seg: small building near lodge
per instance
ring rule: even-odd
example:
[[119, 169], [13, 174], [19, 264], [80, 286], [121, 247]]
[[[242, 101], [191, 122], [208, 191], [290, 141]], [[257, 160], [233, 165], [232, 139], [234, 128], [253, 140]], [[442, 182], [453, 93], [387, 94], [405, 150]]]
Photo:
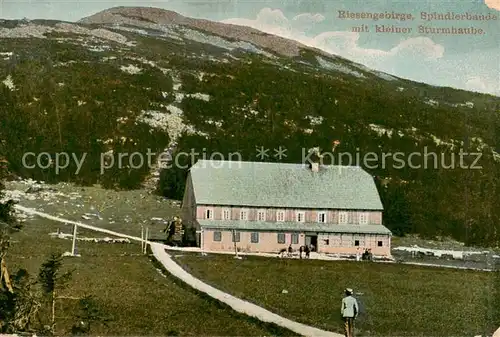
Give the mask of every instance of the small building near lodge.
[[182, 206], [182, 218], [186, 227], [194, 227], [198, 232], [196, 241], [205, 252], [231, 251], [252, 252], [276, 253], [290, 245], [296, 250], [303, 245], [313, 245], [318, 253], [354, 254], [360, 249], [371, 249], [374, 256], [391, 257], [391, 231], [381, 224], [383, 207], [373, 177], [360, 167], [352, 166], [321, 166], [316, 163], [310, 165], [281, 163], [229, 161], [199, 160], [189, 170]]

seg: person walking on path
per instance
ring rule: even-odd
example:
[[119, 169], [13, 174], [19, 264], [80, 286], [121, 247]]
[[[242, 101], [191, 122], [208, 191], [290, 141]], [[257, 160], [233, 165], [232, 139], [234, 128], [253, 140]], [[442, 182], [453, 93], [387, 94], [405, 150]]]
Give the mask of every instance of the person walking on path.
[[345, 337], [354, 337], [354, 322], [357, 317], [359, 312], [359, 308], [357, 300], [353, 296], [353, 289], [347, 288], [345, 291], [345, 297], [342, 299], [341, 314], [344, 320]]

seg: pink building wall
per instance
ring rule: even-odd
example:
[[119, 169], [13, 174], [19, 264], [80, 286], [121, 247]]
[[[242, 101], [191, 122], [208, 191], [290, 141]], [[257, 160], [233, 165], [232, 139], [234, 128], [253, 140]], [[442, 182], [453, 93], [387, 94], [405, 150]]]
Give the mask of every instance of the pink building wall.
[[[341, 254], [356, 254], [357, 250], [371, 249], [373, 254], [379, 256], [391, 256], [390, 235], [350, 234], [342, 234], [332, 233], [318, 235], [318, 252], [322, 253]], [[292, 233], [285, 233], [285, 244], [280, 244], [277, 240], [277, 232], [259, 232], [259, 243], [251, 243], [251, 232], [240, 231], [240, 242], [236, 243], [238, 250], [242, 252], [256, 252], [277, 253], [283, 248], [287, 248], [291, 243]], [[203, 231], [203, 249], [206, 251], [221, 251], [234, 252], [234, 244], [232, 241], [232, 230], [221, 231], [221, 241], [214, 241], [214, 232], [219, 230], [207, 229]], [[292, 248], [297, 251], [301, 245], [305, 244], [305, 233], [298, 233], [298, 244], [292, 244]], [[360, 240], [360, 246], [354, 246], [354, 240]], [[382, 246], [378, 247], [378, 241], [382, 241]]]
[[[197, 207], [196, 214], [196, 219], [205, 219], [205, 209], [212, 209], [214, 213], [214, 220], [223, 220], [223, 209], [230, 209], [231, 216], [231, 220], [239, 220], [239, 218], [241, 207], [227, 207], [202, 205]], [[336, 224], [339, 220], [339, 210], [299, 210], [305, 212], [305, 222], [317, 222], [317, 216], [318, 212], [326, 212], [326, 222]], [[368, 224], [382, 224], [382, 211], [347, 211], [348, 217], [348, 223], [357, 223], [359, 218], [359, 213], [366, 213], [368, 216]], [[300, 209], [285, 209], [285, 221], [296, 221], [296, 212]], [[276, 221], [276, 209], [272, 208], [264, 208], [266, 215], [266, 221]], [[244, 208], [248, 210], [248, 220], [253, 221], [257, 220], [257, 212], [262, 208]]]
[[[291, 243], [292, 233], [285, 233], [285, 243], [280, 245], [277, 241], [277, 232], [259, 232], [259, 243], [251, 243], [251, 232], [241, 231], [240, 234], [240, 242], [236, 242], [237, 249], [242, 252], [279, 252], [280, 249], [288, 247]], [[203, 231], [203, 249], [206, 251], [223, 251], [234, 252], [234, 244], [232, 241], [233, 232], [228, 230], [224, 231], [221, 231], [221, 241], [214, 241], [214, 232], [218, 230], [207, 229]], [[305, 236], [299, 233], [298, 244], [292, 244], [293, 250], [298, 250], [300, 246], [305, 245]]]

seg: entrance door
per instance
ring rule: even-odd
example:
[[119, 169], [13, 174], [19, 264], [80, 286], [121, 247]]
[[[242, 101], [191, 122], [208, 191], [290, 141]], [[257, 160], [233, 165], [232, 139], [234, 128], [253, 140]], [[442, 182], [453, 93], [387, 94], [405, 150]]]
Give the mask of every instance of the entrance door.
[[317, 252], [318, 250], [318, 236], [316, 235], [312, 236], [311, 237], [311, 244], [313, 247], [312, 251]]
[[318, 236], [316, 235], [306, 235], [305, 240], [305, 245], [310, 247], [313, 246], [313, 250], [311, 251], [317, 251]]

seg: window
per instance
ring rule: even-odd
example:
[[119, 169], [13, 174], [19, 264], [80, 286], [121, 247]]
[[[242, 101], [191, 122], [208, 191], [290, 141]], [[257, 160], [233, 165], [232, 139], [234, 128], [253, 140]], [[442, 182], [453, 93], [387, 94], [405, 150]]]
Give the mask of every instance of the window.
[[259, 241], [259, 234], [258, 232], [254, 232], [252, 233], [251, 234], [251, 243], [258, 243]]
[[339, 212], [339, 216], [338, 220], [339, 224], [347, 224], [348, 220], [348, 213], [346, 212]]
[[299, 212], [296, 212], [296, 221], [299, 222], [305, 222], [305, 212], [301, 211], [297, 211]]
[[354, 242], [354, 246], [359, 246], [360, 244], [359, 240], [355, 240]]
[[220, 231], [216, 231], [212, 234], [214, 234], [213, 241], [217, 241], [220, 242], [221, 240], [221, 233]]
[[248, 210], [244, 209], [241, 209], [240, 212], [240, 220], [247, 220], [248, 218]]
[[382, 247], [383, 246], [383, 242], [382, 241], [378, 241], [377, 244], [378, 247]]
[[318, 215], [318, 220], [316, 220], [320, 223], [326, 223], [326, 213], [324, 212], [319, 212]]
[[240, 242], [240, 232], [236, 231], [233, 231], [232, 234], [232, 242]]
[[277, 221], [282, 222], [286, 221], [285, 220], [285, 211], [281, 210], [278, 210], [276, 214], [276, 217]]
[[291, 243], [294, 244], [298, 244], [299, 242], [299, 234], [297, 233], [292, 233], [291, 239]]
[[324, 242], [324, 244], [328, 246], [329, 244], [329, 239], [325, 239]]
[[205, 212], [205, 219], [213, 219], [213, 215], [214, 215], [213, 209], [206, 209]]
[[280, 244], [284, 244], [286, 240], [285, 239], [285, 234], [283, 233], [278, 233], [277, 236], [277, 242]]
[[231, 218], [231, 210], [229, 209], [223, 209], [223, 220], [230, 220]]
[[257, 220], [260, 221], [265, 221], [266, 219], [266, 211], [264, 210], [258, 210], [257, 215]]
[[368, 224], [368, 214], [363, 212], [359, 214], [359, 224]]

